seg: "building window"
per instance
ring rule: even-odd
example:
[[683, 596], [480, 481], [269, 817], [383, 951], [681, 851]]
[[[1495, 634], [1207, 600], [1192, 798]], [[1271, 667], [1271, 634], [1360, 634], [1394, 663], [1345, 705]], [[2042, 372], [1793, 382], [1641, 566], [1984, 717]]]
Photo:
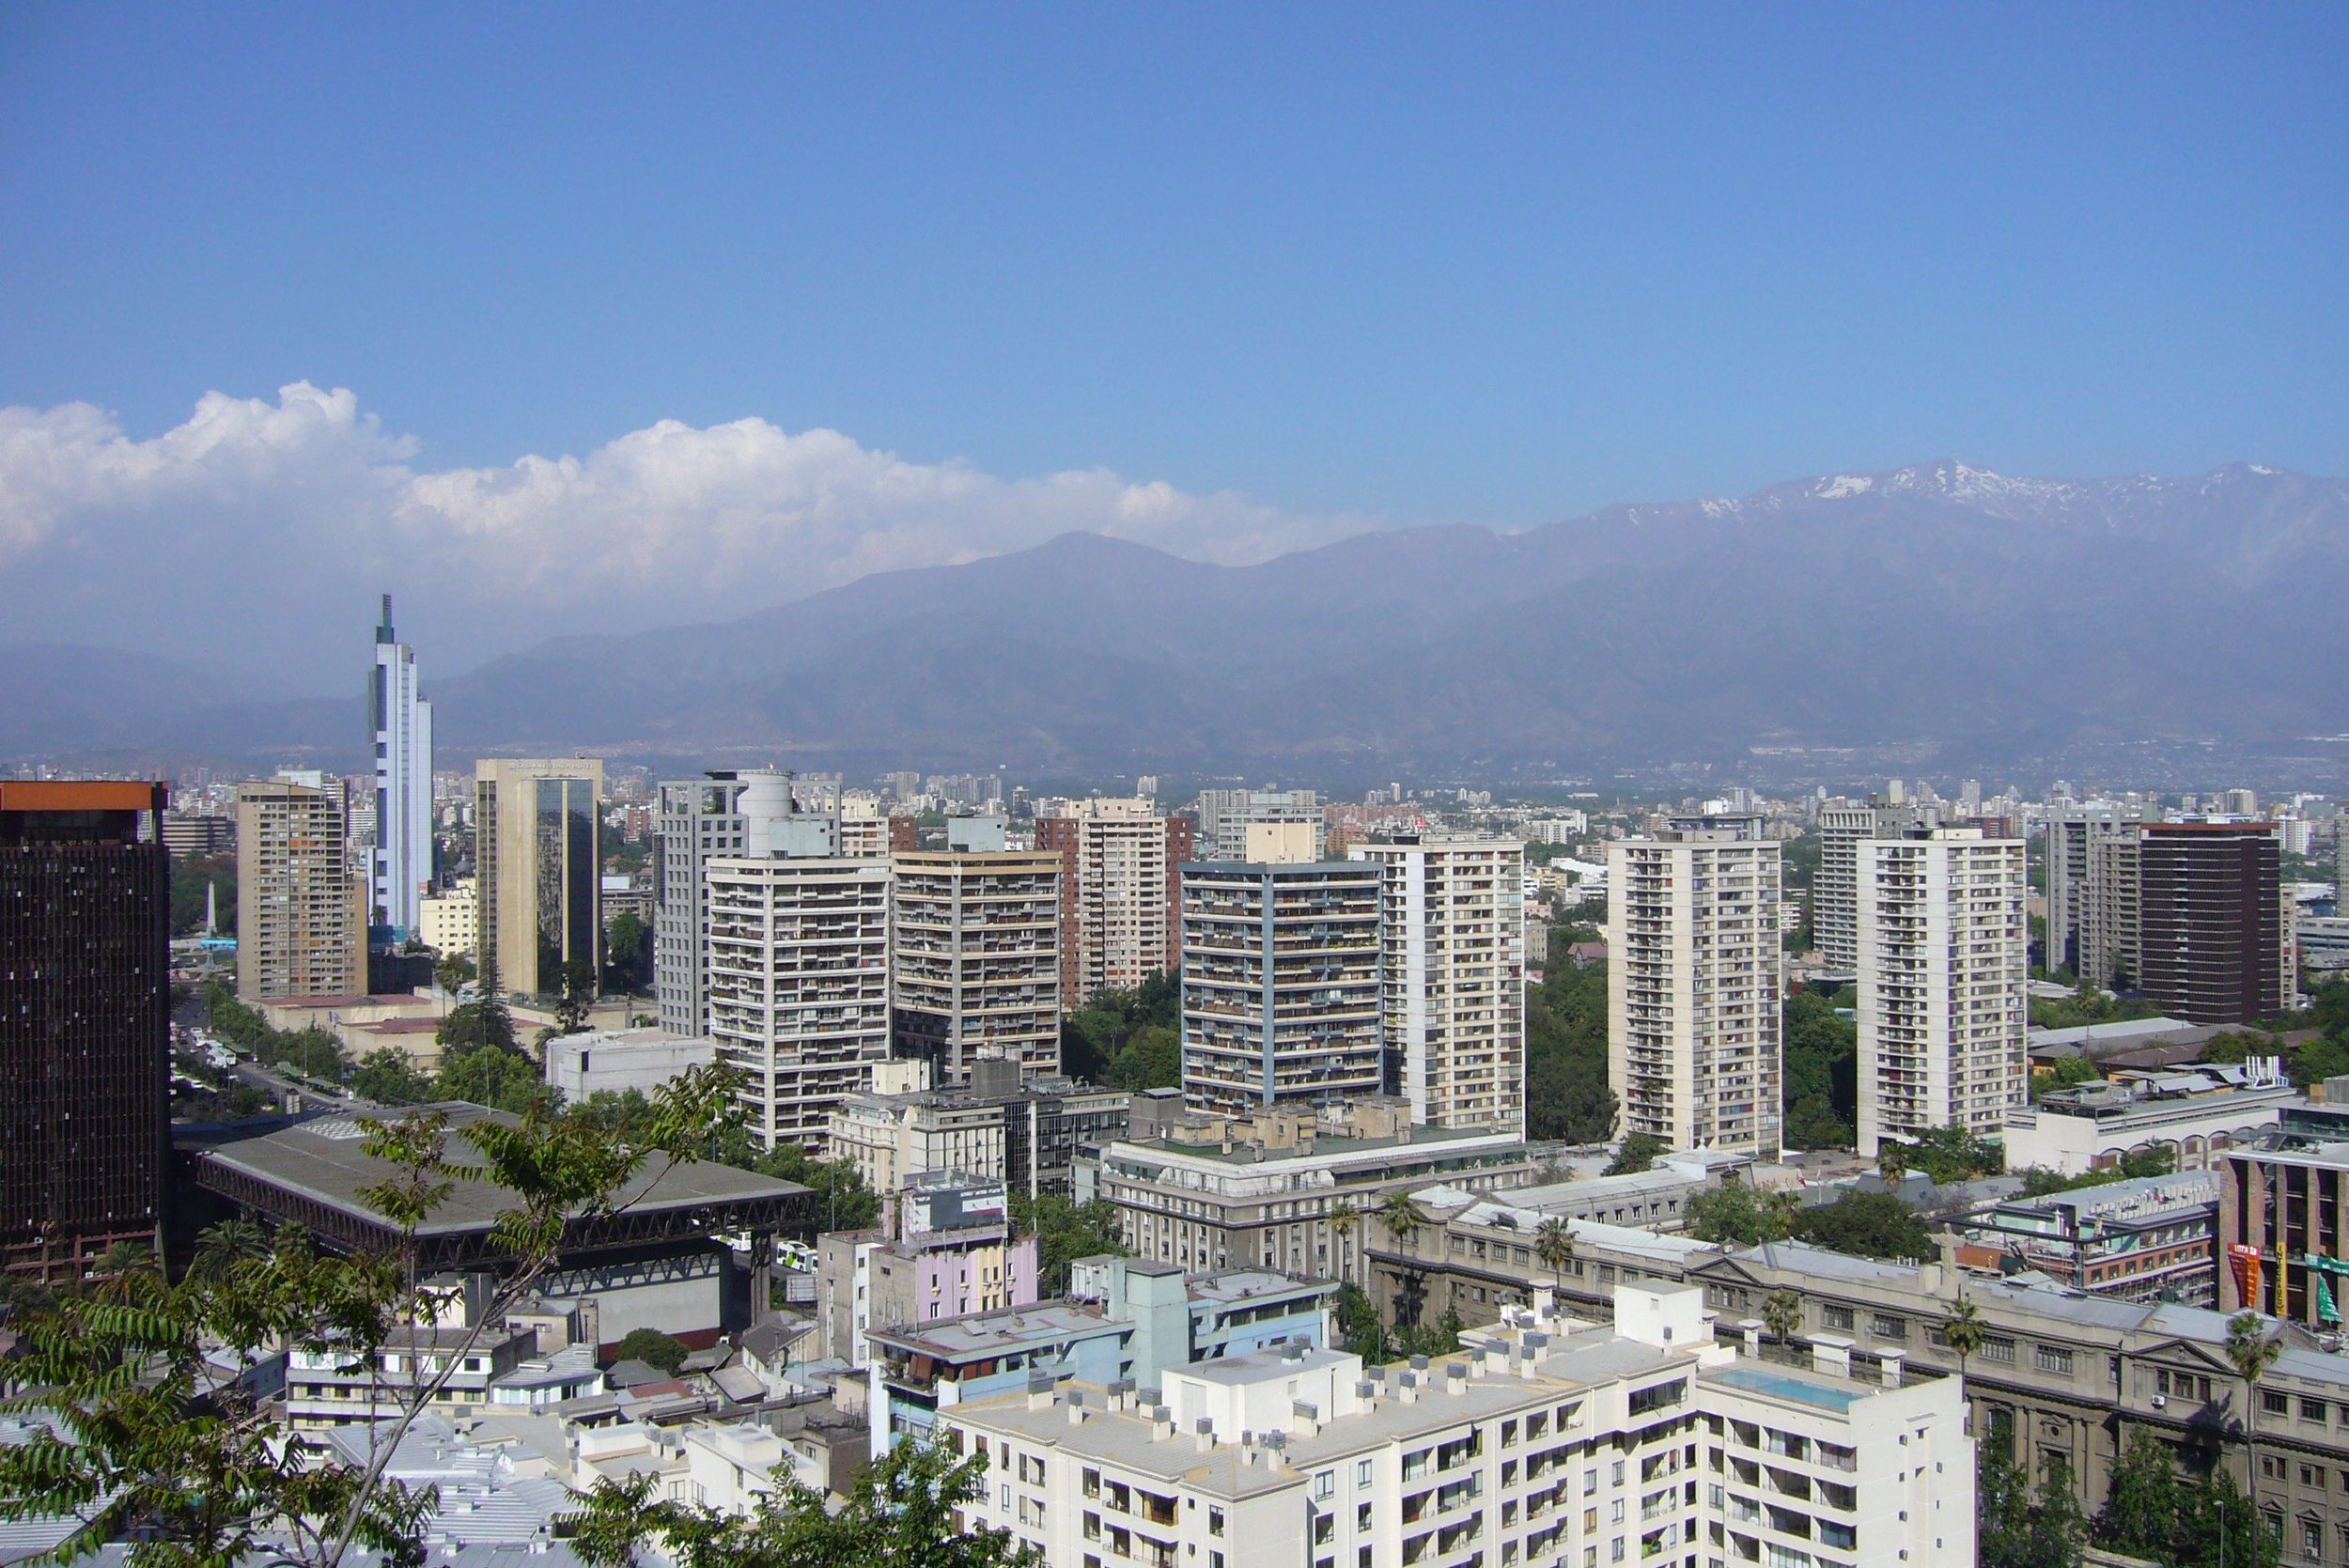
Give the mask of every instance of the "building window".
[[1314, 1496], [1316, 1500], [1327, 1500], [1332, 1497], [1334, 1492], [1334, 1471], [1322, 1471], [1315, 1474], [1314, 1482]]
[[2328, 1410], [2326, 1401], [2305, 1397], [2300, 1400], [2299, 1414], [2301, 1419], [2322, 1422], [2327, 1420]]
[[1907, 1327], [1905, 1319], [1877, 1312], [1872, 1316], [1871, 1332], [1875, 1337], [1898, 1342], [1906, 1342], [1907, 1335]]
[[1208, 1513], [1208, 1532], [1210, 1536], [1219, 1537], [1224, 1535], [1224, 1513], [1221, 1508], [1210, 1506]]
[[1372, 1484], [1372, 1460], [1364, 1459], [1357, 1462], [1355, 1476], [1355, 1483], [1358, 1488], [1366, 1488]]
[[2034, 1367], [2039, 1372], [2069, 1376], [2073, 1369], [2073, 1356], [2068, 1349], [2042, 1344], [2035, 1346]]
[[1851, 1308], [1828, 1304], [1821, 1307], [1822, 1326], [1830, 1330], [1849, 1331], [1853, 1327], [1854, 1315]]
[[2015, 1341], [2004, 1338], [1984, 1338], [1978, 1354], [1978, 1358], [1998, 1363], [2013, 1364], [2015, 1359]]
[[2285, 1415], [2289, 1413], [2290, 1402], [2289, 1396], [2281, 1392], [2269, 1390], [2262, 1392], [2262, 1408], [2263, 1413], [2275, 1415]]

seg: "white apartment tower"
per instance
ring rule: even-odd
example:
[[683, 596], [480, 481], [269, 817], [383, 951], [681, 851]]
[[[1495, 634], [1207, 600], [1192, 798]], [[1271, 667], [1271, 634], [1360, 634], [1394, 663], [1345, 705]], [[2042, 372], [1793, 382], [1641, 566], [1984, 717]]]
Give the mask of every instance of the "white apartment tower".
[[1408, 1098], [1414, 1120], [1429, 1126], [1520, 1131], [1524, 1129], [1523, 845], [1519, 841], [1402, 833], [1352, 847], [1348, 859], [1375, 862], [1382, 871], [1381, 951], [1382, 1030], [1392, 1090]]
[[[786, 850], [820, 858], [834, 853], [833, 841], [826, 836], [832, 800], [823, 783], [772, 770], [708, 771], [697, 779], [662, 782], [657, 790], [659, 851], [655, 862], [655, 987], [660, 1028], [670, 1033], [695, 1037], [708, 1032], [704, 994], [706, 867], [712, 859], [751, 853], [751, 813], [769, 822], [781, 817], [787, 825], [779, 830]], [[777, 840], [778, 829], [766, 825], [760, 831], [770, 848]]]
[[1763, 838], [1760, 817], [1717, 816], [1676, 821], [1655, 838], [1615, 841], [1609, 846], [1608, 978], [1610, 1073], [1621, 1098], [1619, 1133], [1649, 1132], [1675, 1149], [1709, 1148], [1769, 1162], [1780, 1156], [1782, 1116], [1781, 854], [1778, 843]]
[[420, 695], [413, 649], [397, 640], [393, 626], [391, 595], [384, 594], [376, 634], [370, 691], [375, 779], [375, 842], [369, 871], [368, 916], [371, 924], [389, 926], [395, 940], [413, 935], [420, 926], [420, 902], [433, 880], [432, 708]]
[[1022, 1079], [1060, 1071], [1061, 958], [1061, 859], [1054, 852], [915, 851], [894, 856], [894, 901], [890, 970], [894, 1027], [899, 1054], [929, 1060], [938, 1084], [966, 1084], [974, 1060], [984, 1053], [1019, 1063]]
[[889, 952], [889, 865], [884, 862], [753, 854], [712, 858], [706, 863], [705, 1008], [718, 1060], [743, 1075], [739, 1096], [748, 1127], [763, 1146], [798, 1141], [819, 1155], [826, 1144], [831, 1113], [844, 1099], [867, 1088], [873, 1063], [887, 1058], [890, 1039]]
[[1977, 829], [1939, 828], [1861, 845], [1858, 988], [1859, 1152], [1873, 1157], [1885, 1139], [1910, 1136], [1929, 1126], [1954, 1126], [1983, 1136], [1999, 1136], [2008, 1108], [2024, 1100], [2027, 1083], [2027, 871], [2023, 840], [1984, 838]]

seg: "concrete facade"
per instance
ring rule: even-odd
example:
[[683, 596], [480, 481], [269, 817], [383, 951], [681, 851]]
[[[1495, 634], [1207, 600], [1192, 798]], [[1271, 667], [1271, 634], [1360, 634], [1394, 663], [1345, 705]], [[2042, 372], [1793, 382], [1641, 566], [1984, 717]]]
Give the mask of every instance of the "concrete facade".
[[1018, 1063], [1023, 1076], [1058, 1074], [1061, 1063], [1062, 962], [1061, 901], [1062, 857], [1050, 852], [901, 852], [892, 859], [894, 873], [891, 974], [893, 1022], [897, 1054], [927, 1059], [940, 1084], [966, 1083], [981, 1052]]
[[1402, 833], [1351, 847], [1347, 858], [1376, 863], [1383, 873], [1381, 924], [1382, 1025], [1392, 1089], [1411, 1103], [1414, 1120], [1437, 1128], [1525, 1130], [1523, 922], [1523, 845], [1517, 841]]
[[1307, 1105], [1380, 1092], [1386, 1083], [1381, 1023], [1382, 868], [1361, 861], [1291, 864], [1189, 863], [1182, 867], [1182, 986], [1183, 1089], [1193, 1110], [1236, 1115], [1283, 1104]]
[[352, 875], [346, 808], [340, 783], [319, 789], [283, 781], [246, 783], [238, 787], [238, 996], [248, 1003], [282, 998], [365, 992], [367, 941], [366, 884]]
[[1687, 818], [1652, 838], [1619, 840], [1609, 846], [1608, 977], [1610, 1076], [1620, 1094], [1619, 1134], [1649, 1133], [1674, 1149], [1713, 1148], [1764, 1161], [1776, 1160], [1781, 1147], [1783, 957], [1779, 924], [1781, 886], [1781, 847], [1762, 836], [1759, 817]]

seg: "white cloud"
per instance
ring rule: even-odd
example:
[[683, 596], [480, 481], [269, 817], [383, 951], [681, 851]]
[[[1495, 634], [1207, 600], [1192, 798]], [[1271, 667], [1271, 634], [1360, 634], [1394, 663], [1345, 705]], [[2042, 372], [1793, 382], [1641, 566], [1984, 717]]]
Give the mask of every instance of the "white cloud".
[[828, 429], [792, 433], [754, 417], [703, 429], [664, 420], [579, 457], [524, 457], [505, 467], [433, 471], [413, 466], [415, 442], [382, 431], [351, 392], [295, 382], [272, 402], [208, 394], [186, 423], [142, 442], [91, 405], [0, 409], [0, 592], [20, 608], [0, 623], [0, 641], [52, 640], [285, 655], [307, 635], [349, 636], [349, 617], [377, 585], [393, 588], [444, 637], [443, 669], [562, 629], [614, 629], [743, 613], [885, 569], [957, 562], [1024, 548], [1068, 531], [1095, 531], [1206, 561], [1244, 565], [1376, 526], [1371, 518], [1291, 515], [1228, 492], [1197, 494], [1095, 469], [1005, 480], [959, 460], [917, 464]]

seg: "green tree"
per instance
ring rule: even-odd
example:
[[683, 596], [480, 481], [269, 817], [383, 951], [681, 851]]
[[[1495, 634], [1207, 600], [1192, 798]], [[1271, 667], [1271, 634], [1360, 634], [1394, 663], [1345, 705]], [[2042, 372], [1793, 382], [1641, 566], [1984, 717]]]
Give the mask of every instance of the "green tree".
[[423, 1103], [433, 1097], [433, 1080], [416, 1069], [404, 1053], [392, 1047], [381, 1047], [363, 1057], [350, 1076], [350, 1089], [359, 1096], [385, 1106], [404, 1106]]
[[1148, 1023], [1135, 1030], [1111, 1060], [1107, 1077], [1110, 1086], [1133, 1091], [1181, 1086], [1182, 1067], [1180, 1037], [1174, 1029]]
[[2168, 1560], [2179, 1568], [2213, 1568], [2221, 1562], [2228, 1568], [2279, 1568], [2282, 1547], [2253, 1501], [2241, 1491], [2222, 1467], [2216, 1467], [2196, 1484], [2186, 1488], [2180, 1510], [2174, 1554]]
[[474, 981], [478, 972], [474, 960], [463, 954], [450, 954], [440, 957], [434, 965], [434, 980], [443, 989], [453, 995], [464, 986]]
[[219, 933], [232, 937], [237, 931], [238, 885], [236, 857], [232, 854], [175, 858], [171, 870], [171, 930], [174, 937], [197, 936], [203, 932], [208, 889], [210, 893]]
[[1612, 1160], [1603, 1173], [1610, 1176], [1643, 1172], [1652, 1169], [1657, 1158], [1670, 1150], [1670, 1146], [1661, 1137], [1642, 1131], [1634, 1131], [1625, 1138]]
[[1789, 1345], [1801, 1327], [1805, 1315], [1801, 1297], [1790, 1289], [1781, 1288], [1772, 1292], [1764, 1301], [1762, 1312], [1763, 1321], [1775, 1340], [1782, 1345]]
[[765, 1175], [800, 1184], [816, 1191], [823, 1199], [824, 1229], [830, 1231], [863, 1230], [879, 1224], [880, 1217], [880, 1199], [865, 1182], [852, 1159], [819, 1159], [812, 1157], [801, 1143], [785, 1141], [738, 1163]]
[[1797, 1148], [1848, 1147], [1853, 1141], [1851, 1128], [1857, 1113], [1857, 1026], [1840, 1014], [1828, 997], [1805, 988], [1789, 994], [1782, 1007], [1783, 1094], [1787, 1143]]
[[1331, 1306], [1346, 1351], [1362, 1358], [1366, 1365], [1377, 1365], [1393, 1358], [1393, 1350], [1375, 1305], [1361, 1286], [1349, 1281], [1341, 1284]]
[[[176, 1283], [151, 1269], [132, 1270], [101, 1290], [65, 1295], [10, 1324], [19, 1333], [12, 1409], [44, 1419], [28, 1440], [0, 1448], [0, 1518], [70, 1514], [83, 1521], [57, 1554], [69, 1561], [111, 1540], [128, 1540], [137, 1568], [214, 1568], [249, 1560], [334, 1568], [356, 1546], [407, 1568], [426, 1560], [422, 1530], [435, 1498], [383, 1477], [393, 1449], [490, 1327], [541, 1286], [574, 1216], [623, 1208], [621, 1194], [648, 1166], [683, 1157], [731, 1088], [706, 1068], [664, 1087], [660, 1123], [645, 1141], [620, 1141], [577, 1118], [539, 1113], [516, 1126], [486, 1120], [457, 1130], [437, 1111], [365, 1124], [362, 1147], [389, 1172], [356, 1195], [394, 1230], [388, 1250], [345, 1257], [319, 1252], [298, 1229], [280, 1230], [265, 1257], [242, 1248]], [[399, 1410], [368, 1462], [284, 1444], [279, 1421], [241, 1386], [220, 1386], [210, 1358], [223, 1346], [250, 1365], [286, 1344], [380, 1369]], [[509, 1259], [474, 1328], [443, 1358], [409, 1358], [404, 1384], [384, 1360], [386, 1346], [442, 1314], [446, 1293], [429, 1282], [417, 1237], [462, 1181], [491, 1182], [507, 1202], [495, 1229]], [[472, 1145], [473, 1159], [450, 1158], [452, 1137]]]
[[638, 1327], [626, 1334], [616, 1345], [614, 1360], [635, 1359], [672, 1374], [677, 1374], [691, 1352], [690, 1347], [680, 1339], [652, 1327]]
[[[2245, 1402], [2241, 1430], [2248, 1452], [2256, 1432], [2260, 1383], [2280, 1355], [2282, 1344], [2280, 1329], [2271, 1333], [2265, 1322], [2257, 1312], [2244, 1311], [2230, 1319], [2226, 1354], [2245, 1385]], [[2250, 1501], [2257, 1505], [2256, 1477], [2250, 1481]], [[2247, 1463], [2247, 1477], [2252, 1474]]]
[[1791, 1192], [1762, 1193], [1745, 1182], [1732, 1180], [1695, 1195], [1688, 1204], [1688, 1230], [1701, 1241], [1753, 1247], [1790, 1236], [1798, 1204]]
[[574, 956], [565, 961], [561, 974], [561, 987], [554, 1010], [556, 1034], [567, 1035], [583, 1032], [598, 993], [598, 977], [589, 961], [584, 956]]
[[1552, 1216], [1542, 1220], [1534, 1231], [1533, 1254], [1550, 1272], [1553, 1282], [1553, 1305], [1563, 1296], [1566, 1266], [1574, 1258], [1575, 1247], [1570, 1221], [1561, 1217]]
[[[1546, 967], [1544, 983], [1529, 991], [1526, 1017], [1528, 1116], [1532, 1138], [1580, 1143], [1598, 1143], [1608, 1139], [1618, 1115], [1618, 1101], [1608, 1081], [1606, 965], [1579, 969], [1562, 958]], [[1562, 955], [1577, 935], [1573, 927], [1552, 927], [1552, 952]]]
[[560, 1093], [544, 1082], [541, 1068], [527, 1056], [513, 1048], [485, 1045], [444, 1054], [433, 1082], [432, 1098], [459, 1101], [521, 1114], [535, 1107], [559, 1104]]
[[2095, 1544], [2115, 1551], [2169, 1564], [2175, 1563], [2186, 1492], [2177, 1474], [2175, 1459], [2169, 1445], [2146, 1430], [2133, 1430], [2113, 1467], [2107, 1501], [2092, 1524]]
[[1412, 1242], [1426, 1221], [1408, 1192], [1399, 1188], [1390, 1192], [1382, 1201], [1377, 1211], [1377, 1220], [1389, 1234], [1396, 1250], [1400, 1292], [1394, 1314], [1397, 1324], [1407, 1327], [1417, 1326], [1420, 1303], [1424, 1288], [1424, 1270], [1413, 1252]]
[[1351, 1281], [1355, 1272], [1355, 1261], [1352, 1241], [1361, 1223], [1361, 1211], [1351, 1199], [1342, 1200], [1329, 1212], [1329, 1223], [1338, 1255], [1334, 1261], [1341, 1280]]
[[2082, 1560], [2086, 1531], [2080, 1512], [2067, 1481], [2060, 1478], [2034, 1490], [2022, 1469], [1986, 1445], [1979, 1451], [1977, 1504], [1978, 1525], [1976, 1561], [1983, 1568], [2077, 1568]]
[[225, 1280], [231, 1277], [241, 1265], [269, 1257], [275, 1245], [271, 1232], [257, 1222], [241, 1218], [231, 1218], [201, 1231], [190, 1266], [192, 1276], [205, 1280]]
[[840, 1512], [832, 1513], [823, 1495], [788, 1482], [764, 1498], [747, 1517], [658, 1497], [658, 1478], [648, 1473], [622, 1483], [601, 1481], [570, 1524], [571, 1545], [591, 1568], [636, 1568], [644, 1543], [659, 1540], [662, 1558], [676, 1568], [1041, 1568], [1040, 1559], [1019, 1547], [1007, 1530], [972, 1526], [962, 1510], [985, 1495], [988, 1469], [984, 1452], [964, 1458], [945, 1445], [911, 1439], [897, 1443], [861, 1474]]
[[1980, 1350], [1986, 1337], [1986, 1328], [1976, 1303], [1960, 1298], [1941, 1326], [1944, 1342], [1959, 1358], [1961, 1381], [1966, 1374], [1970, 1356]]
[[1802, 1209], [1795, 1218], [1794, 1234], [1797, 1238], [1849, 1254], [1885, 1260], [1929, 1259], [1937, 1254], [1928, 1232], [1916, 1213], [1890, 1193], [1850, 1190], [1834, 1203]]
[[1071, 1265], [1081, 1258], [1128, 1253], [1116, 1205], [1099, 1198], [1081, 1204], [1062, 1195], [1014, 1193], [1009, 1205], [1016, 1233], [1035, 1235], [1038, 1241], [1039, 1293], [1049, 1296], [1064, 1294], [1069, 1288]]
[[624, 995], [641, 992], [651, 984], [653, 951], [651, 932], [635, 910], [626, 910], [614, 918], [605, 935], [606, 989]]

